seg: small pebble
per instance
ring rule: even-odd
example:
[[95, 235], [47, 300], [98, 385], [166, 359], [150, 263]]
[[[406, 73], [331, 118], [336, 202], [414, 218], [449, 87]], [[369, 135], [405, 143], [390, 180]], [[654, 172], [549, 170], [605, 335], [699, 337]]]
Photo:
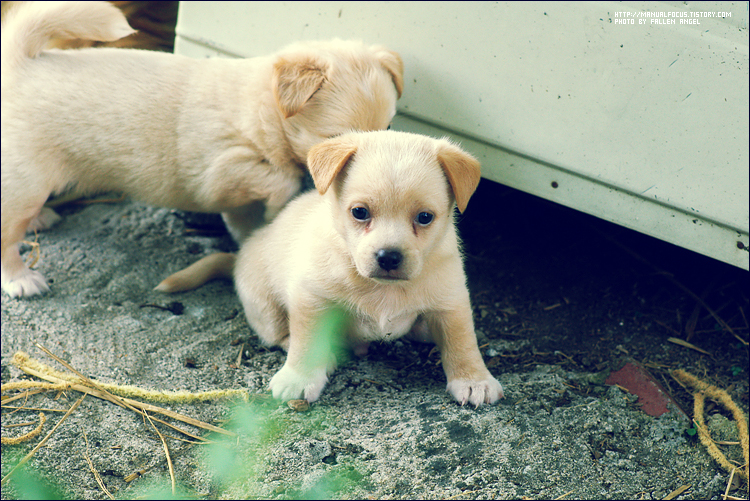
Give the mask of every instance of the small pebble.
[[305, 412], [309, 410], [310, 406], [309, 401], [302, 399], [298, 399], [294, 400], [291, 400], [287, 402], [289, 408], [296, 412]]

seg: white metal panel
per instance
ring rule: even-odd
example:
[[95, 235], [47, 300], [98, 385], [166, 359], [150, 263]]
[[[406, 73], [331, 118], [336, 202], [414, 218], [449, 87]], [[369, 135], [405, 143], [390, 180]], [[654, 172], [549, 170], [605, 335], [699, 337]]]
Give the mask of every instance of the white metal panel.
[[[472, 140], [463, 144], [483, 159], [483, 176], [603, 218], [735, 265], [748, 269], [748, 149], [748, 3], [714, 2], [685, 3], [536, 2], [182, 2], [178, 22], [176, 52], [198, 57], [218, 54], [246, 56], [265, 54], [295, 40], [341, 37], [384, 44], [400, 52], [405, 62], [405, 92], [399, 103], [399, 126], [407, 130], [459, 135]], [[691, 17], [704, 12], [725, 17]], [[701, 24], [679, 24], [684, 19]]]

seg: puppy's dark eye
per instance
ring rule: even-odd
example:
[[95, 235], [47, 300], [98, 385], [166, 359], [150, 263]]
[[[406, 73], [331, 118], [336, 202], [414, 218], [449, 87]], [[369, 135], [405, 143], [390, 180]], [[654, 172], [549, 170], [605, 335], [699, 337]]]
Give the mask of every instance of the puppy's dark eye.
[[368, 210], [364, 207], [357, 206], [351, 209], [351, 213], [354, 218], [359, 221], [365, 221], [370, 218], [370, 214]]
[[425, 225], [425, 226], [431, 223], [434, 217], [433, 214], [426, 212], [420, 212], [417, 216], [416, 221], [421, 225]]

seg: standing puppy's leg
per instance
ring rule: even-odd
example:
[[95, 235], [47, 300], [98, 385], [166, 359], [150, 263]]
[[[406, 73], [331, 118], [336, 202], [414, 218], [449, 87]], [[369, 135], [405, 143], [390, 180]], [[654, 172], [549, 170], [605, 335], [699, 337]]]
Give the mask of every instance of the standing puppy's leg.
[[424, 315], [432, 338], [440, 350], [442, 363], [448, 381], [447, 390], [462, 405], [468, 402], [477, 407], [483, 403], [491, 404], [504, 397], [502, 386], [490, 373], [486, 367], [479, 351], [474, 330], [471, 309], [467, 299], [465, 306], [452, 310], [428, 313]]
[[30, 223], [27, 229], [27, 232], [31, 233], [48, 229], [52, 227], [62, 219], [53, 209], [44, 206], [39, 213]]
[[19, 252], [18, 245], [23, 239], [30, 224], [38, 215], [47, 196], [39, 198], [36, 204], [31, 203], [27, 200], [4, 200], [2, 211], [2, 234], [0, 248], [2, 289], [12, 297], [30, 296], [43, 293], [49, 290], [44, 276], [39, 272], [28, 268], [23, 261]]

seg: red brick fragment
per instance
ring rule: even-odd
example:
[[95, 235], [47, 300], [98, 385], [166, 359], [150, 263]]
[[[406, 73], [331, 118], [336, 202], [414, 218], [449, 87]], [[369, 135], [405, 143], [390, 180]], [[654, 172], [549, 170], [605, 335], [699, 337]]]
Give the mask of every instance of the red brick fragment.
[[667, 403], [672, 399], [653, 378], [646, 369], [641, 366], [634, 363], [628, 362], [618, 371], [612, 372], [605, 381], [605, 384], [612, 385], [616, 384], [626, 389], [631, 393], [639, 397], [638, 404], [644, 412], [651, 416], [657, 417], [668, 412]]

